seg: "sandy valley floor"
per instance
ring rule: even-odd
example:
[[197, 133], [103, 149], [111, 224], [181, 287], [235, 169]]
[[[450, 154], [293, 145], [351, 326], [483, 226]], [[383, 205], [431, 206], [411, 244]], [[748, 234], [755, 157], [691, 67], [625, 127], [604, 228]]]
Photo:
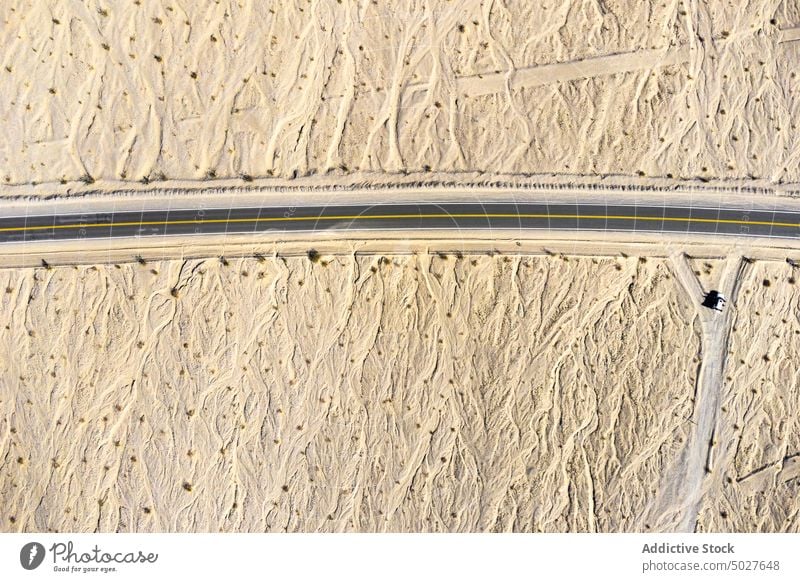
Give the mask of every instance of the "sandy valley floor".
[[[603, 530], [636, 527], [639, 512], [657, 483], [660, 467], [679, 447], [688, 426], [699, 338], [690, 310], [663, 263], [613, 259], [569, 261], [553, 258], [421, 255], [416, 257], [340, 258], [314, 264], [305, 258], [233, 261], [227, 267], [216, 260], [113, 267], [3, 272], [2, 335], [2, 468], [0, 490], [6, 501], [2, 529], [157, 530]], [[586, 283], [600, 279], [609, 287]]]
[[760, 179], [775, 183], [800, 182], [800, 141], [795, 127], [800, 114], [800, 4], [793, 0], [686, 1], [682, 0], [576, 0], [563, 2], [387, 0], [279, 0], [267, 2], [149, 0], [115, 3], [97, 0], [53, 4], [42, 0], [5, 0], [0, 9], [0, 126], [0, 184], [87, 180], [197, 179], [246, 175], [260, 177], [332, 173], [408, 171], [647, 176], [683, 178]]
[[800, 426], [796, 411], [800, 405], [800, 289], [800, 270], [785, 264], [755, 264], [744, 278], [731, 338], [720, 424], [721, 434], [717, 437], [721, 448], [720, 469], [710, 480], [710, 490], [699, 523], [700, 530], [769, 531], [800, 531]]
[[[730, 262], [724, 255], [681, 262], [673, 239], [669, 259], [480, 253], [355, 255], [340, 249], [321, 257], [267, 257], [0, 269], [0, 531], [800, 531], [800, 270], [783, 261]], [[0, 7], [0, 193], [1, 202], [92, 190], [99, 196], [166, 185], [269, 186], [302, 178], [330, 191], [333, 184], [490, 181], [617, 182], [627, 185], [762, 185], [788, 195], [800, 194], [800, 4], [795, 0], [581, 0], [545, 2], [486, 0], [75, 1], [3, 0]], [[731, 265], [742, 270], [725, 320], [701, 311], [689, 280], [708, 290]]]
[[[218, 259], [0, 272], [0, 494], [4, 500], [1, 530], [157, 531], [477, 531], [647, 531], [646, 513], [691, 431], [701, 334], [696, 312], [665, 259], [416, 255], [412, 256], [237, 259], [224, 266]], [[791, 352], [800, 324], [790, 266], [754, 265], [743, 283], [744, 304], [737, 317], [722, 422], [732, 437], [731, 452], [709, 478], [698, 528], [797, 530], [798, 426], [791, 413], [800, 390]], [[762, 293], [764, 277], [773, 280], [767, 293]]]

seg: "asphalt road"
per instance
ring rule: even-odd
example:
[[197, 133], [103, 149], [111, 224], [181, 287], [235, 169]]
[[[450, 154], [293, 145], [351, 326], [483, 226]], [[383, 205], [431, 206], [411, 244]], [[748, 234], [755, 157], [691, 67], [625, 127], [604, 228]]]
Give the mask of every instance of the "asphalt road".
[[119, 237], [266, 232], [273, 234], [322, 231], [429, 230], [484, 230], [523, 231], [528, 230], [658, 232], [800, 239], [800, 212], [784, 210], [769, 211], [728, 208], [687, 208], [655, 205], [643, 206], [495, 202], [489, 203], [404, 204], [300, 207], [228, 208], [82, 214], [14, 216], [0, 217], [0, 243], [31, 241], [73, 240]]

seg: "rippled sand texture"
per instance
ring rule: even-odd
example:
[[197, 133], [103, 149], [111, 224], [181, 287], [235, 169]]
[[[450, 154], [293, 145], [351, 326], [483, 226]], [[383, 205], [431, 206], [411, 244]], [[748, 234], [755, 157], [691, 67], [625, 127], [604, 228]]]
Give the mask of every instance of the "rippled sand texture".
[[282, 0], [271, 2], [84, 1], [54, 4], [43, 0], [5, 0], [0, 9], [0, 126], [0, 184], [85, 180], [196, 179], [233, 176], [288, 176], [327, 172], [463, 171], [759, 179], [781, 182], [800, 182], [800, 142], [795, 122], [800, 116], [800, 5], [796, 1], [674, 2], [635, 0], [539, 2], [480, 0], [428, 1]]
[[720, 451], [720, 469], [711, 475], [712, 487], [698, 524], [701, 530], [754, 532], [765, 531], [800, 532], [800, 415], [800, 283], [800, 269], [784, 264], [757, 263], [750, 268], [744, 278], [733, 324], [736, 331], [732, 334], [721, 420], [723, 429], [716, 439], [716, 446]]
[[341, 531], [608, 531], [640, 529], [643, 509], [658, 487], [663, 468], [681, 450], [690, 426], [700, 335], [694, 311], [665, 262], [656, 260], [434, 255], [415, 256], [264, 259], [178, 261], [137, 265], [0, 271], [0, 528], [4, 531]]

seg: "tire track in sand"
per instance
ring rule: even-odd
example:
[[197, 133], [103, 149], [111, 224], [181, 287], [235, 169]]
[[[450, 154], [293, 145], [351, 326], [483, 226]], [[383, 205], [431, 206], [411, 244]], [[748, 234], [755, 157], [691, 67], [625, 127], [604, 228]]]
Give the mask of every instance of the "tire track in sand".
[[514, 71], [466, 76], [457, 79], [456, 84], [459, 95], [474, 97], [504, 92], [507, 87], [513, 90], [576, 80], [605, 75], [609, 75], [685, 63], [689, 60], [690, 52], [688, 46], [677, 50], [663, 49], [647, 49], [630, 52], [518, 69]]
[[685, 253], [672, 257], [672, 264], [676, 277], [685, 290], [691, 295], [702, 330], [700, 367], [698, 371], [693, 412], [691, 420], [692, 428], [682, 452], [665, 473], [657, 496], [644, 514], [644, 525], [652, 531], [690, 532], [695, 530], [698, 515], [704, 492], [708, 489], [710, 478], [714, 471], [714, 461], [719, 431], [718, 422], [722, 400], [723, 381], [731, 324], [730, 310], [735, 303], [742, 272], [747, 265], [741, 256], [732, 256], [727, 259], [719, 288], [728, 298], [728, 305], [721, 314], [699, 307], [705, 293], [698, 279], [694, 274]]
[[[468, 97], [477, 97], [506, 91], [572, 81], [596, 77], [656, 68], [685, 63], [689, 61], [692, 49], [688, 46], [651, 49], [644, 49], [565, 62], [527, 67], [485, 74], [480, 74], [458, 77], [455, 81], [458, 95]], [[800, 40], [800, 27], [782, 29], [777, 37], [777, 43], [791, 42]], [[420, 83], [408, 86], [411, 92], [427, 89], [429, 85]], [[724, 45], [726, 39], [718, 38], [713, 41]]]

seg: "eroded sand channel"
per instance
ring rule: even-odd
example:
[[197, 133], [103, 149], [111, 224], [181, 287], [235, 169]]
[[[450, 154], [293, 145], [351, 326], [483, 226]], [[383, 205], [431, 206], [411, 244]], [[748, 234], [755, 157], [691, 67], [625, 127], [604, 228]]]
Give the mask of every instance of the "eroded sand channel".
[[655, 493], [664, 467], [681, 450], [690, 427], [701, 331], [693, 308], [665, 260], [421, 254], [414, 256], [239, 259], [223, 264], [217, 259], [0, 272], [3, 326], [0, 347], [3, 529], [106, 531], [522, 530], [583, 531], [643, 528], [642, 510]]

